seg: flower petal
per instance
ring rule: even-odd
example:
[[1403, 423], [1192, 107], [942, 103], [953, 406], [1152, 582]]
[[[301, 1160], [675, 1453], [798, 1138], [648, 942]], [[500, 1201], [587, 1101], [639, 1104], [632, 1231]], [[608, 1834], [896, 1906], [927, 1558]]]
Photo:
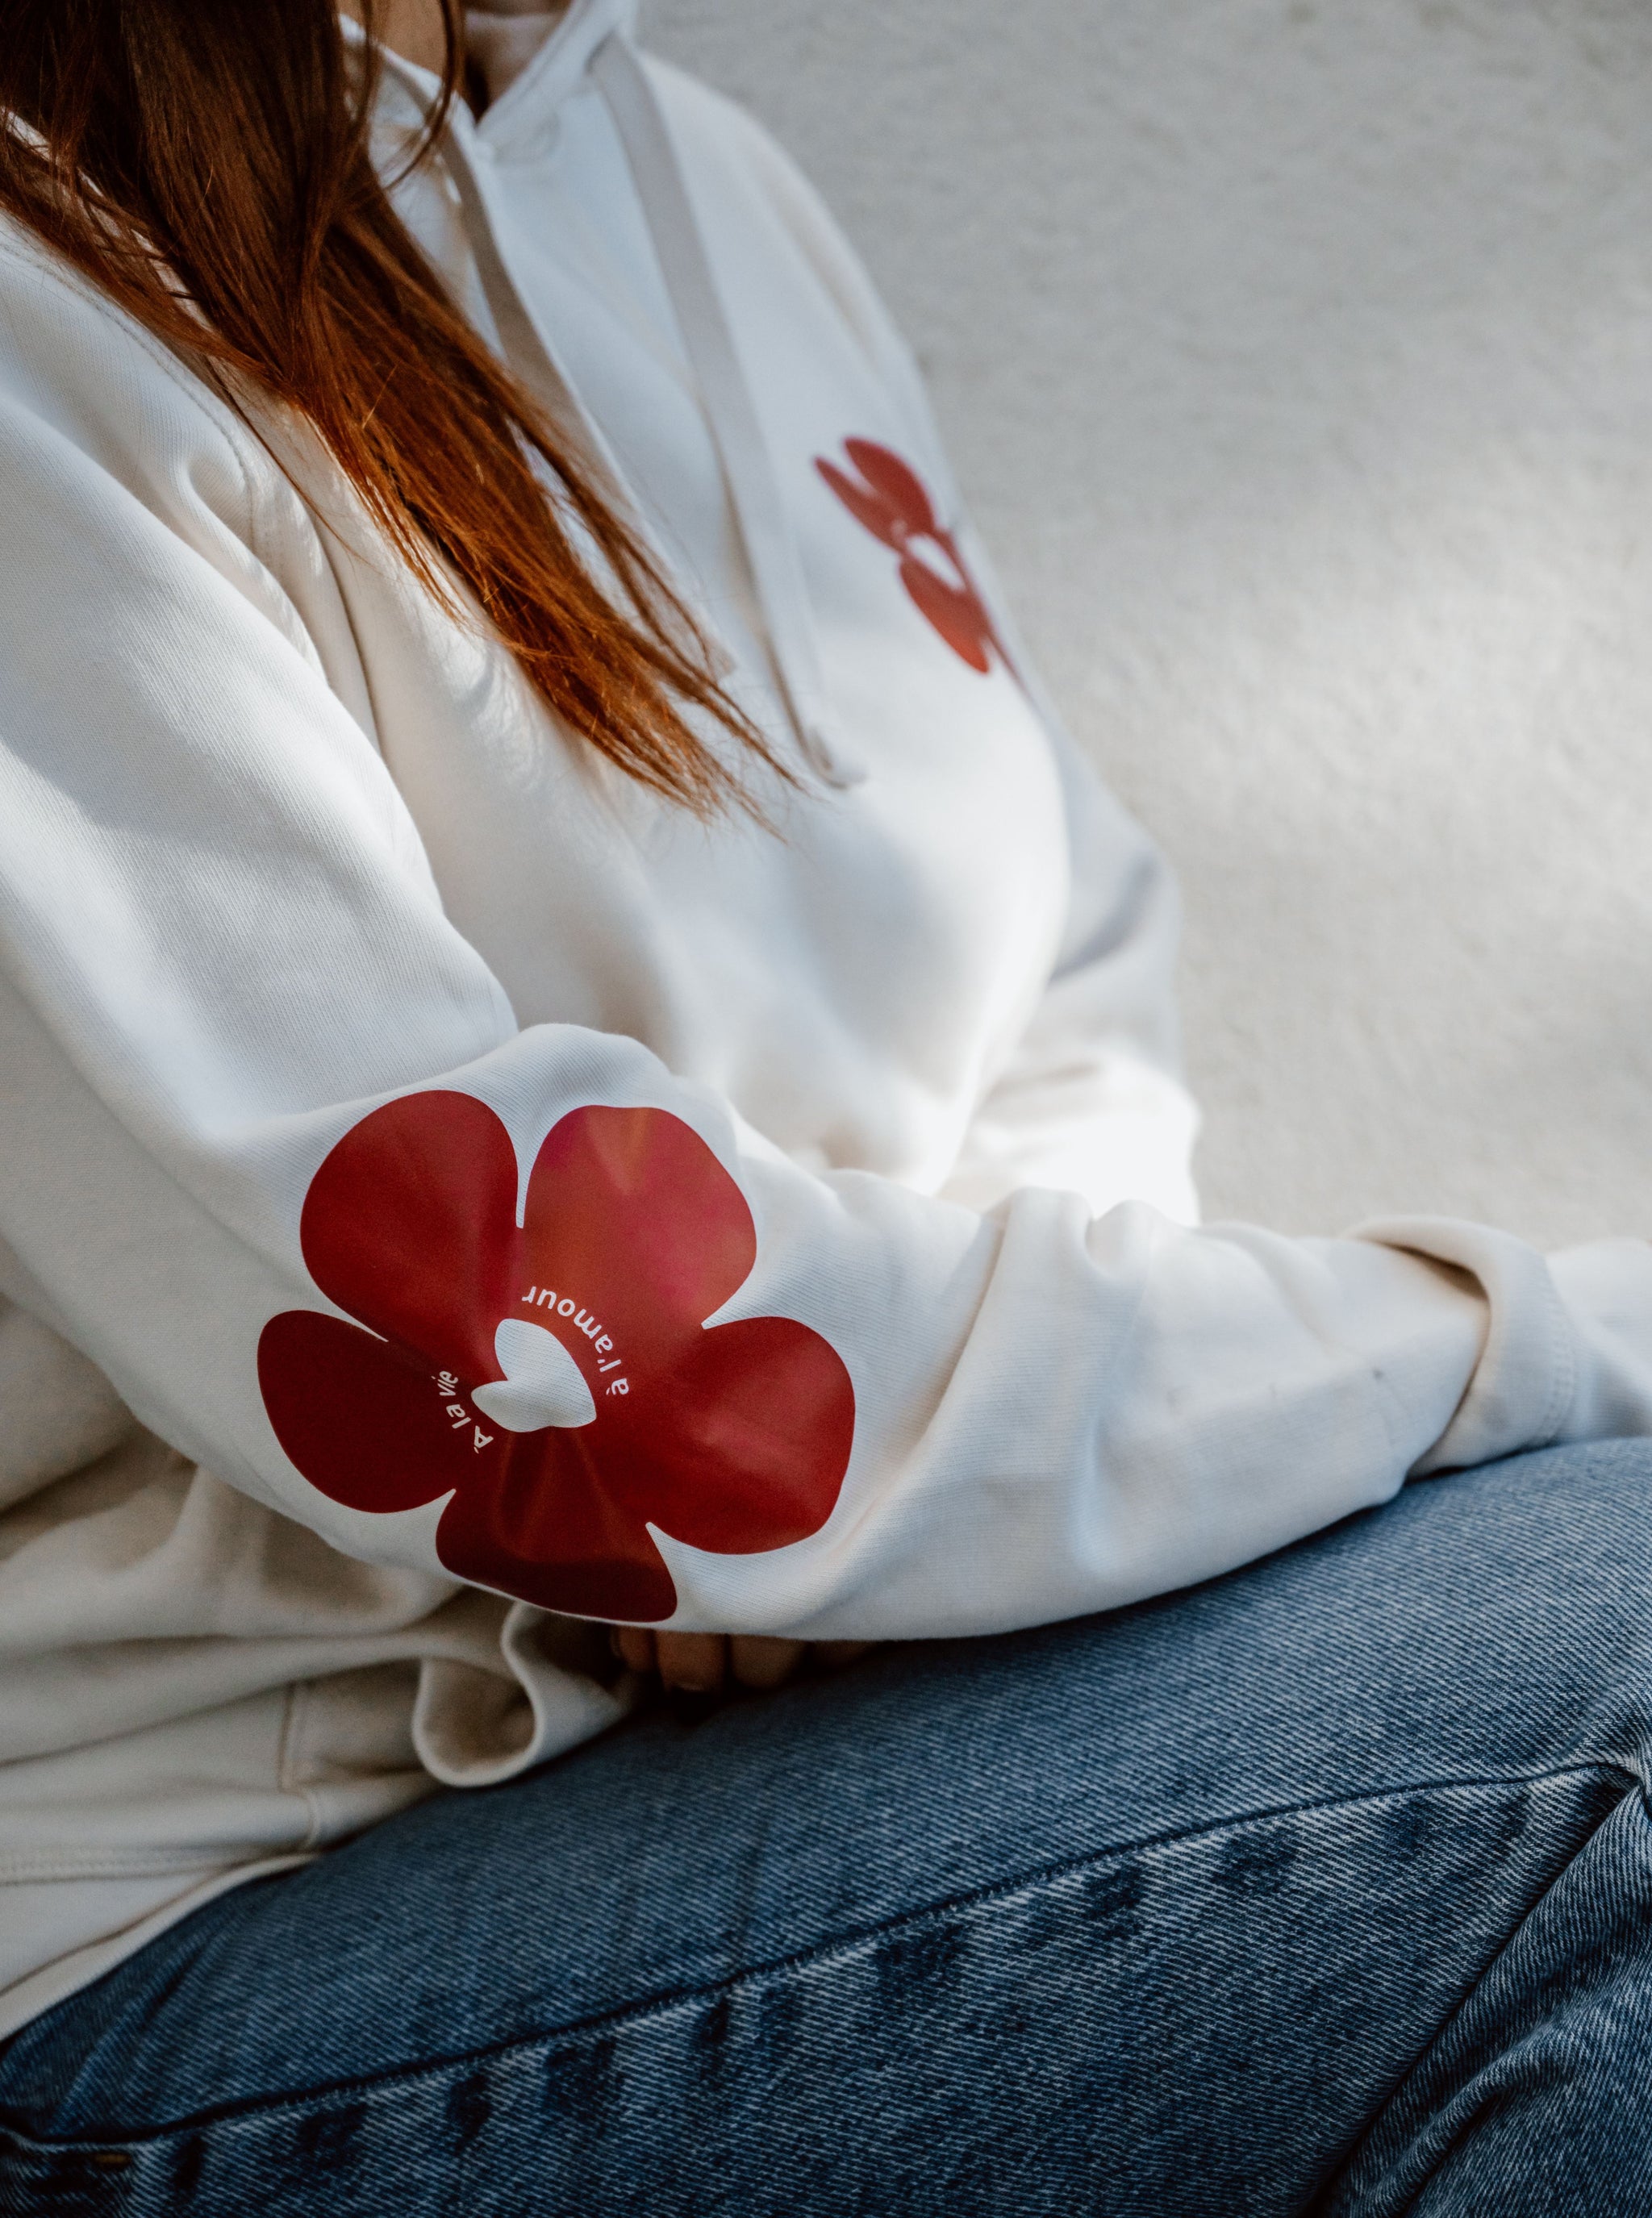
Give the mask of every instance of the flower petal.
[[708, 1552], [738, 1555], [764, 1552], [804, 1540], [825, 1524], [838, 1498], [853, 1443], [855, 1400], [847, 1367], [825, 1338], [795, 1321], [764, 1317], [710, 1328], [674, 1378], [668, 1412], [634, 1397], [614, 1419], [627, 1444], [624, 1462], [629, 1490], [646, 1498], [645, 1516], [674, 1538]]
[[828, 460], [817, 458], [816, 469], [841, 501], [861, 525], [884, 544], [899, 552], [910, 533], [897, 507], [848, 475]]
[[[680, 1118], [655, 1109], [593, 1106], [572, 1112], [554, 1127], [541, 1147], [529, 1184], [523, 1232], [523, 1271], [537, 1286], [560, 1294], [561, 1310], [533, 1309], [534, 1322], [551, 1323], [592, 1381], [600, 1406], [611, 1382], [597, 1372], [596, 1336], [606, 1337], [630, 1381], [668, 1372], [686, 1343], [692, 1341], [705, 1318], [730, 1298], [748, 1276], [757, 1254], [755, 1226], [741, 1190], [702, 1139]], [[599, 1329], [593, 1335], [579, 1326], [580, 1317]]]
[[904, 521], [909, 531], [916, 535], [937, 536], [941, 528], [928, 493], [915, 471], [897, 453], [876, 442], [850, 437], [844, 441], [845, 450], [854, 468]]
[[290, 1311], [276, 1316], [264, 1329], [258, 1348], [258, 1378], [266, 1410], [285, 1454], [308, 1481], [332, 1499], [356, 1509], [383, 1514], [419, 1507], [460, 1485], [472, 1476], [472, 1436], [469, 1424], [457, 1428], [447, 1411], [454, 1392], [375, 1335], [316, 1312]]
[[994, 635], [991, 620], [972, 590], [953, 585], [910, 554], [902, 560], [899, 574], [911, 599], [941, 637], [972, 668], [984, 674], [991, 670], [990, 647]]
[[471, 1381], [493, 1374], [494, 1324], [510, 1310], [518, 1175], [516, 1154], [505, 1127], [492, 1110], [469, 1094], [433, 1090], [394, 1100], [364, 1118], [337, 1143], [314, 1176], [303, 1208], [300, 1233], [306, 1262], [320, 1292], [362, 1323]]
[[550, 1431], [511, 1440], [504, 1462], [490, 1466], [489, 1483], [457, 1494], [443, 1515], [438, 1534], [438, 1554], [455, 1575], [571, 1615], [638, 1622], [661, 1622], [675, 1614], [678, 1598], [668, 1569], [630, 1503], [615, 1496], [608, 1484], [612, 1465], [589, 1428], [575, 1432]]

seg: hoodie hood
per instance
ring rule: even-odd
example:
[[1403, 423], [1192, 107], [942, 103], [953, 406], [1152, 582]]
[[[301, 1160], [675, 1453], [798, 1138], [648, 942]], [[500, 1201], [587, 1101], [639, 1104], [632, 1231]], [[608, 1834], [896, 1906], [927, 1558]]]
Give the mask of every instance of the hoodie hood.
[[612, 34], [635, 38], [638, 0], [574, 0], [563, 9], [540, 6], [536, 0], [495, 0], [488, 8], [467, 10], [466, 23], [470, 55], [483, 74], [489, 98], [489, 131], [508, 136], [514, 121], [529, 120], [537, 129], [547, 110], [554, 110], [579, 84], [597, 48]]

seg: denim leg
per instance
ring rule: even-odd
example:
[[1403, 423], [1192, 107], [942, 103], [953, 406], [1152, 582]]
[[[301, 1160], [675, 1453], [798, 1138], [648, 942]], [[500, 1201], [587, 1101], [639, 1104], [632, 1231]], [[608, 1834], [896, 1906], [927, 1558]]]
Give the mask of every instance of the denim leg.
[[1206, 1589], [1116, 1616], [998, 1639], [893, 1651], [845, 1677], [732, 1706], [692, 1732], [652, 1717], [503, 1790], [438, 1798], [307, 1869], [223, 1898], [25, 2032], [0, 2059], [0, 2210], [222, 2214], [736, 2215], [1116, 2213], [1643, 2212], [1652, 2125], [1640, 2059], [1652, 2051], [1642, 1936], [1652, 1930], [1644, 1800], [1652, 1682], [1652, 1446], [1556, 1453], [1412, 1489], [1397, 1504]]

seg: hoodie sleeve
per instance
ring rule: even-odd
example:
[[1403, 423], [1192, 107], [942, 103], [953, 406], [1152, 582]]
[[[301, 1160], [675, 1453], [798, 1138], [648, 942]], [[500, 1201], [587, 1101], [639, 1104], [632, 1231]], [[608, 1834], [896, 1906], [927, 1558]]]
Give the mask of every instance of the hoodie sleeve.
[[[0, 403], [0, 1268], [5, 1291], [96, 1363], [144, 1422], [206, 1468], [360, 1560], [450, 1576], [571, 1615], [814, 1636], [980, 1633], [1115, 1605], [1217, 1572], [1393, 1493], [1413, 1470], [1652, 1422], [1652, 1273], [1639, 1247], [1593, 1250], [1558, 1273], [1519, 1243], [1478, 1228], [1408, 1224], [1348, 1241], [1290, 1241], [1242, 1227], [1191, 1232], [1138, 1202], [1096, 1217], [1078, 1195], [1026, 1186], [985, 1214], [860, 1173], [809, 1174], [633, 1040], [568, 1025], [518, 1026], [500, 983], [444, 914], [411, 821], [382, 761], [254, 547], [259, 520], [230, 425], [153, 437], [144, 482], [115, 436], [64, 422], [53, 384], [29, 403], [12, 385]], [[197, 410], [154, 364], [119, 397], [128, 416]]]

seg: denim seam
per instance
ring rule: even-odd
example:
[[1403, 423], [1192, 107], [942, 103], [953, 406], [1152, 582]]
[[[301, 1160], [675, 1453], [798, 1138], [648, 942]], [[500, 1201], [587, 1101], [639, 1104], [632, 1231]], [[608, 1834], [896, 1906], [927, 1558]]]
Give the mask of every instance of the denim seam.
[[[1480, 1968], [1451, 2012], [1398, 2076], [1388, 2092], [1368, 2120], [1355, 2145], [1338, 2162], [1335, 2172], [1316, 2192], [1311, 2213], [1333, 2209], [1332, 2202], [1392, 2108], [1418, 2073], [1446, 2041], [1475, 1998], [1568, 1875], [1575, 1859], [1568, 1859]], [[1643, 1823], [1652, 1824], [1652, 1798], [1644, 1782], [1629, 1774]], [[1385, 2172], [1360, 2191], [1360, 2205], [1364, 2206], [1382, 2189], [1389, 2174]], [[1608, 1775], [1618, 1768], [1604, 1763], [1597, 1768]], [[1424, 2188], [1432, 2181], [1438, 2165], [1421, 2184]], [[1356, 2218], [1354, 2205], [1346, 2209]], [[1450, 2151], [1442, 2148], [1440, 2161]]]
[[[577, 2045], [587, 2037], [666, 2017], [701, 1999], [735, 1995], [773, 1979], [850, 1955], [884, 1937], [946, 1914], [986, 1905], [1145, 1852], [1205, 1840], [1276, 1819], [1320, 1812], [1360, 1809], [1402, 1796], [1550, 1783], [1568, 1779], [1616, 1775], [1645, 1800], [1641, 1781], [1607, 1758], [1529, 1772], [1493, 1773], [1406, 1781], [1357, 1795], [1329, 1796], [1258, 1808], [1218, 1821], [1141, 1837], [941, 1898], [783, 1955], [598, 2011], [561, 2026], [515, 2035], [469, 2049], [364, 2076], [213, 2107], [147, 2129], [58, 2139], [32, 2135], [0, 2109], [0, 2128], [26, 2152], [53, 2155], [91, 2147], [158, 2147], [177, 2135], [236, 2121], [307, 2110], [320, 2102], [440, 2080], [455, 2072], [524, 2052]], [[0, 2165], [12, 2153], [0, 2147]]]

